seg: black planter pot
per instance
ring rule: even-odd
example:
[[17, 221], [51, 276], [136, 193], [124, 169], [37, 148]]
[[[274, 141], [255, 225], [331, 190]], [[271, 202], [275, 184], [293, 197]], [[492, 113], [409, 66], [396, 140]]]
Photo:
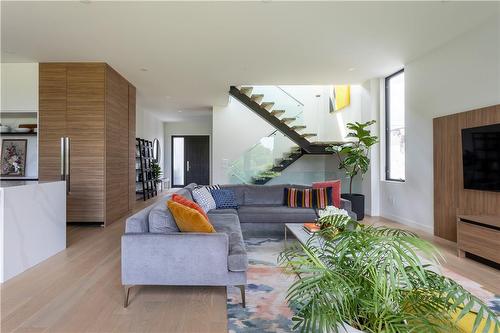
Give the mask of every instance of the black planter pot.
[[357, 215], [357, 220], [359, 221], [363, 219], [364, 217], [365, 206], [364, 202], [366, 197], [362, 194], [356, 194], [342, 193], [341, 196], [342, 198], [350, 201], [352, 206], [352, 211], [356, 213]]

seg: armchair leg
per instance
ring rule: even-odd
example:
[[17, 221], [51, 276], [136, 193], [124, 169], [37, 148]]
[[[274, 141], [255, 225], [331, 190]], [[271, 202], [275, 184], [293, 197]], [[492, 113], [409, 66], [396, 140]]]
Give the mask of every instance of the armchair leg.
[[242, 307], [245, 308], [246, 308], [245, 290], [245, 285], [238, 285], [237, 287], [240, 289], [242, 301]]
[[127, 308], [129, 301], [129, 295], [130, 289], [133, 287], [130, 285], [125, 285], [124, 288], [124, 308]]

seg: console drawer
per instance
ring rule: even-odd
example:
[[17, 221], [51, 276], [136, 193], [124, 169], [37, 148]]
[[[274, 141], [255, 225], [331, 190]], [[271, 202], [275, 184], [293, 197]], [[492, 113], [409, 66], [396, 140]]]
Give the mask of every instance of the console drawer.
[[459, 249], [493, 261], [500, 264], [500, 231], [495, 229], [481, 226], [469, 223], [460, 220], [457, 225], [457, 245]]

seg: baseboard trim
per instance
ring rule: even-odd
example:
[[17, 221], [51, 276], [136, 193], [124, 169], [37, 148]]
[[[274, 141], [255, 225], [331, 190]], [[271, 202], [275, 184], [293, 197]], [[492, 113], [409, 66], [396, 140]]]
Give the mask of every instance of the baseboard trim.
[[380, 214], [380, 216], [384, 218], [388, 219], [401, 224], [416, 228], [426, 232], [432, 235], [434, 234], [434, 228], [430, 226], [426, 226], [418, 223], [412, 220], [401, 217], [395, 215], [384, 213]]

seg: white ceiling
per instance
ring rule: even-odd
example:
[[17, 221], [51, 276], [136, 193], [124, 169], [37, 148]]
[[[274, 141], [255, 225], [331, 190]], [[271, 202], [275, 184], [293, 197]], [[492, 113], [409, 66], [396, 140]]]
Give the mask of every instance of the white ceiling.
[[140, 107], [160, 115], [165, 120], [181, 116], [177, 110], [183, 110], [183, 114], [202, 115], [209, 113], [212, 105], [226, 104], [229, 85], [248, 84], [325, 84], [358, 83], [370, 78], [386, 75], [400, 68], [409, 61], [456, 37], [498, 13], [500, 2], [273, 2], [267, 1], [247, 2], [63, 2], [17, 2], [1, 1], [1, 42], [3, 62], [24, 61], [48, 62], [53, 61], [103, 61], [108, 63], [138, 87], [138, 102]]

